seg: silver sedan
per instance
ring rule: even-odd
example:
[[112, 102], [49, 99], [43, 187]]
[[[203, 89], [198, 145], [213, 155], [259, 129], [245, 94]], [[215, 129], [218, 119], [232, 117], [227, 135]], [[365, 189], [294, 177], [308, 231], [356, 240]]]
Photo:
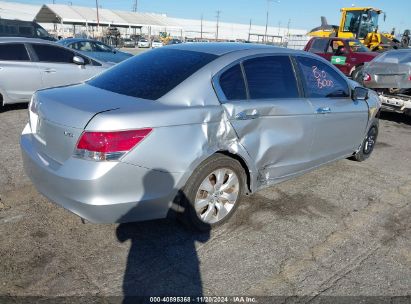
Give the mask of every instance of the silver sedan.
[[223, 43], [199, 43], [169, 46], [147, 52], [126, 61], [83, 84], [39, 91], [33, 96], [29, 109], [30, 120], [21, 137], [21, 145], [26, 172], [38, 190], [51, 200], [89, 221], [104, 223], [150, 220], [175, 215], [198, 229], [206, 229], [221, 224], [229, 218], [238, 206], [243, 195], [252, 194], [260, 189], [297, 176], [328, 162], [349, 157], [358, 161], [364, 160], [372, 153], [378, 132], [379, 101], [376, 94], [348, 79], [325, 60], [308, 53], [262, 45]]
[[79, 83], [96, 75], [107, 69], [110, 65], [104, 64], [67, 48], [41, 39], [19, 38], [0, 38], [0, 110], [5, 104], [28, 103], [34, 92], [39, 89], [72, 84]]

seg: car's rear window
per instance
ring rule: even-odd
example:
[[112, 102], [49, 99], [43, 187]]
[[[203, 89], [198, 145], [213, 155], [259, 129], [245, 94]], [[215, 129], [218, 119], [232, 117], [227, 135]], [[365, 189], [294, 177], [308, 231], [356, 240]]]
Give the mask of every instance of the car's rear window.
[[328, 41], [328, 39], [314, 39], [311, 46], [309, 50], [309, 52], [318, 53], [322, 53], [324, 52], [326, 47], [327, 47]]
[[141, 54], [115, 66], [109, 70], [90, 80], [87, 84], [106, 90], [125, 95], [146, 99], [155, 100], [163, 96], [183, 81], [205, 65], [214, 60], [218, 56], [211, 54], [184, 50], [162, 49], [157, 49]]
[[392, 51], [390, 52], [386, 52], [380, 55], [373, 60], [373, 62], [391, 63], [396, 64], [411, 64], [411, 51]]

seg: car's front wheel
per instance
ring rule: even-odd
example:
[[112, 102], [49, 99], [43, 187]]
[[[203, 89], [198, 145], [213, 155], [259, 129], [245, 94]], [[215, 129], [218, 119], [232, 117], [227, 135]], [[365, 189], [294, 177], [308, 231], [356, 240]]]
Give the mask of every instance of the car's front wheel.
[[378, 129], [377, 125], [373, 125], [369, 130], [361, 146], [359, 151], [353, 155], [352, 159], [360, 162], [365, 160], [370, 156], [374, 149], [376, 142], [378, 134]]
[[228, 220], [238, 206], [244, 191], [246, 180], [244, 169], [238, 161], [222, 154], [215, 154], [200, 165], [193, 173], [187, 182], [182, 192], [183, 197], [179, 197], [185, 209], [183, 215], [184, 222], [190, 226], [198, 229], [204, 231], [221, 224]]

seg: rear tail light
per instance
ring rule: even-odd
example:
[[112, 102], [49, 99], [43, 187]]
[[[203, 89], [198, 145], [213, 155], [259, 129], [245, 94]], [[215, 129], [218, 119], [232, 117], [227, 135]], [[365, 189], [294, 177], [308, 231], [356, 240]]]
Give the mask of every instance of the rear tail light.
[[145, 129], [110, 132], [90, 132], [86, 131], [82, 133], [79, 140], [75, 151], [74, 156], [84, 159], [98, 161], [113, 161], [118, 160], [137, 145], [146, 137], [149, 135], [152, 130], [150, 127]]
[[408, 80], [411, 81], [411, 75], [410, 75]]
[[363, 77], [363, 81], [367, 82], [370, 81], [371, 81], [371, 77], [368, 73], [364, 73]]
[[33, 95], [29, 104], [29, 110], [33, 113], [38, 114], [37, 103], [37, 98], [36, 94], [33, 94]]

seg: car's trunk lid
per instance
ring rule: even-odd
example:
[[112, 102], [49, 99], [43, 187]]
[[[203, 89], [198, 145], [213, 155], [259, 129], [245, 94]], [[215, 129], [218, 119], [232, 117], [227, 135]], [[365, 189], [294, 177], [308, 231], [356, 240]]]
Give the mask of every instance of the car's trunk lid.
[[74, 86], [56, 88], [37, 92], [35, 96], [35, 105], [30, 108], [30, 123], [32, 131], [34, 135], [34, 141], [37, 149], [44, 157], [57, 162], [62, 163], [73, 155], [77, 143], [84, 129], [92, 118], [100, 113], [133, 106], [137, 101], [131, 98], [119, 98], [118, 94], [82, 84]]

